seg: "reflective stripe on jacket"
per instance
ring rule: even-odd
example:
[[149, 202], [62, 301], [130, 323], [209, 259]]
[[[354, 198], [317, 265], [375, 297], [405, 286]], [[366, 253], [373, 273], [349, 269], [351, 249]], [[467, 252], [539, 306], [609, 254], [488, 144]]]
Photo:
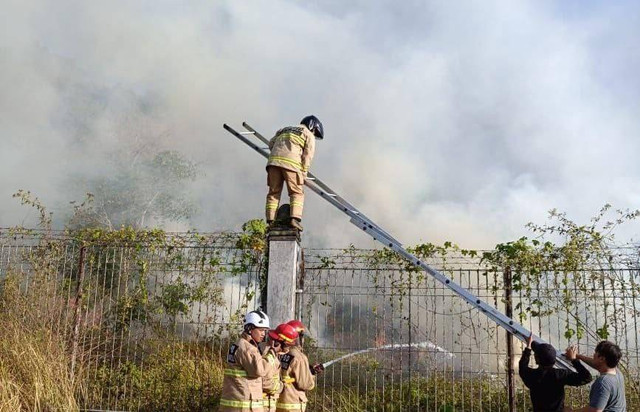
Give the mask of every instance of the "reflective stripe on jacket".
[[275, 396], [276, 400], [278, 396], [282, 389], [282, 383], [280, 380], [280, 362], [278, 356], [271, 350], [267, 349], [267, 351], [264, 357], [268, 362], [269, 366], [268, 366], [266, 375], [263, 379], [263, 391], [265, 395]]
[[252, 411], [263, 412], [262, 381], [268, 370], [269, 364], [261, 355], [259, 350], [245, 333], [235, 344], [230, 347], [227, 356], [227, 367], [224, 371], [223, 382], [219, 412], [247, 412]]
[[266, 166], [275, 166], [294, 171], [303, 173], [305, 176], [309, 170], [315, 151], [315, 137], [311, 131], [304, 125], [286, 127], [277, 131], [275, 136], [269, 141], [270, 155]]
[[298, 346], [290, 348], [288, 353], [281, 356], [281, 380], [284, 384], [284, 386], [278, 400], [277, 407], [277, 411], [305, 411], [307, 400], [306, 392], [315, 388], [315, 376], [311, 374], [308, 359]]

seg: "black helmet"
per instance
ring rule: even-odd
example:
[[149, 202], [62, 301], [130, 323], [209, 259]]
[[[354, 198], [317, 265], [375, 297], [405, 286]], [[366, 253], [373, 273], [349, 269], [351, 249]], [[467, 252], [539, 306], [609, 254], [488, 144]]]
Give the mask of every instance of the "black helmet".
[[315, 115], [311, 115], [303, 118], [299, 123], [304, 125], [319, 139], [323, 139], [324, 135], [323, 126], [319, 119]]

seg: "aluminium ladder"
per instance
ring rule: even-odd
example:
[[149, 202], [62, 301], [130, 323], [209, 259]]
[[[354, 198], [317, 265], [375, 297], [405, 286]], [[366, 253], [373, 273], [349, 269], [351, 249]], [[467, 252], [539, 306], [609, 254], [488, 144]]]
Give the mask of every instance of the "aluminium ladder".
[[[402, 244], [367, 217], [311, 173], [310, 171], [305, 181], [306, 186], [351, 218], [350, 222], [367, 233], [375, 240], [398, 254], [414, 265], [418, 267], [447, 287], [473, 307], [481, 312], [498, 325], [521, 340], [526, 341], [531, 332], [519, 323], [505, 315], [491, 305], [478, 298], [463, 287], [430, 266], [403, 248]], [[243, 126], [247, 131], [238, 132], [226, 124], [222, 126], [229, 132], [263, 156], [268, 159], [269, 155], [268, 140], [244, 121]], [[558, 364], [567, 369], [573, 370], [572, 364], [558, 351], [556, 359]], [[268, 147], [260, 147], [246, 136], [255, 136]], [[535, 342], [546, 343], [540, 337], [534, 336]]]

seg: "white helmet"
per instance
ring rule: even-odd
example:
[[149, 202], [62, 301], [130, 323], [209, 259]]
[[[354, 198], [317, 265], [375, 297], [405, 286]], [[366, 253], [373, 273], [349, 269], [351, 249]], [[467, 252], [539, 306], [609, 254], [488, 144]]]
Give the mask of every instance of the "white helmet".
[[257, 328], [270, 328], [269, 316], [265, 313], [260, 310], [256, 310], [250, 312], [245, 316], [244, 323], [245, 328], [250, 325]]

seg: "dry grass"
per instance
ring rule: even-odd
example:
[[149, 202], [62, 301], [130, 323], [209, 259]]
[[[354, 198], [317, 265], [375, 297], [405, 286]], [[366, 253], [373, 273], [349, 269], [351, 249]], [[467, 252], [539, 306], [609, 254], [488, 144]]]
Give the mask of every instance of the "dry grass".
[[78, 407], [74, 394], [74, 385], [69, 375], [68, 359], [63, 342], [50, 331], [12, 319], [8, 319], [3, 316], [0, 320], [0, 329], [2, 333], [0, 340], [0, 411], [77, 411]]

